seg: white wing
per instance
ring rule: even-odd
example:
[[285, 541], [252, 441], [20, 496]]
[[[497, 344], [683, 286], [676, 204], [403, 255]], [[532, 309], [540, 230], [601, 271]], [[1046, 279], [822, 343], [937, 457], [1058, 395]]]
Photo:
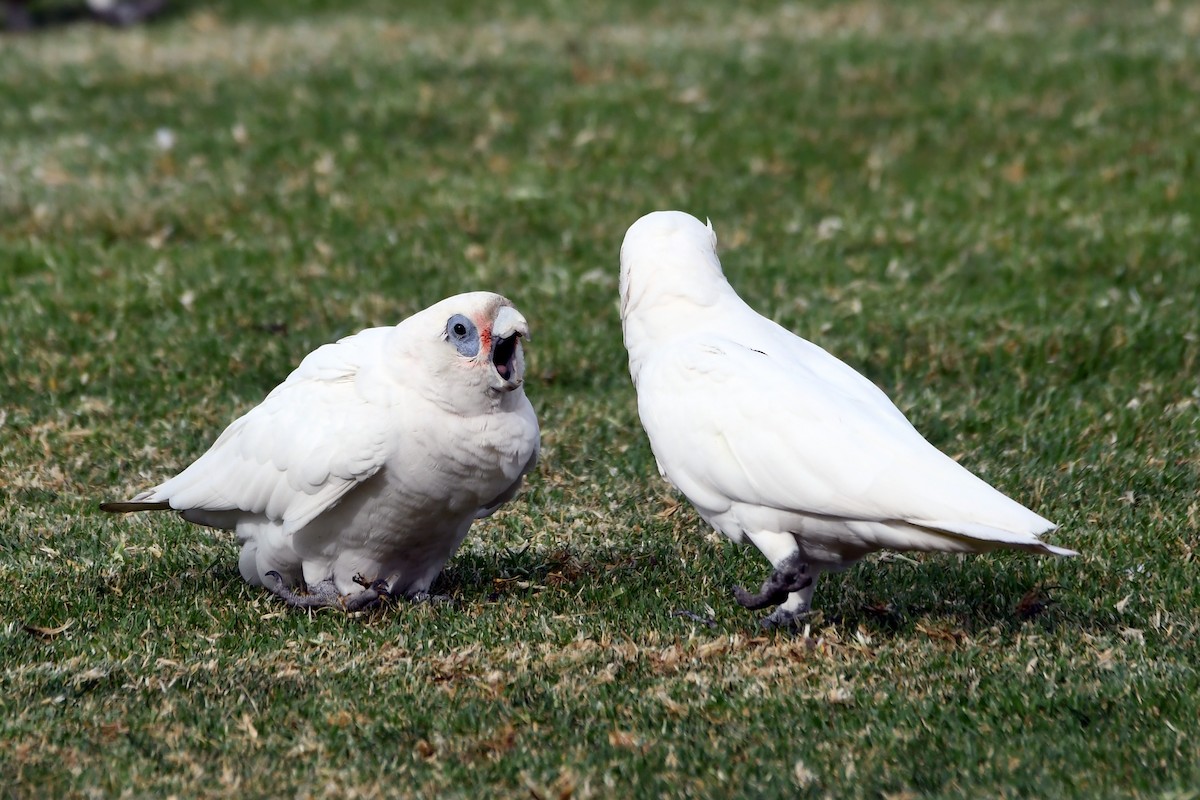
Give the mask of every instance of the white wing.
[[167, 501], [173, 509], [215, 512], [239, 511], [260, 514], [285, 523], [285, 533], [293, 533], [336, 504], [350, 489], [378, 472], [394, 449], [398, 409], [394, 406], [400, 386], [380, 388], [378, 352], [392, 328], [372, 329], [324, 346], [307, 356], [296, 370], [259, 405], [230, 425], [204, 455], [174, 478], [138, 496], [135, 501]]
[[824, 517], [873, 521], [901, 521], [974, 538], [1002, 541], [1050, 530], [1056, 526], [991, 487], [928, 443], [875, 385], [818, 347], [788, 334], [793, 341], [778, 341], [760, 351], [720, 336], [688, 337], [658, 352], [639, 377], [639, 410], [656, 456], [669, 479], [700, 508], [722, 513], [735, 501]]

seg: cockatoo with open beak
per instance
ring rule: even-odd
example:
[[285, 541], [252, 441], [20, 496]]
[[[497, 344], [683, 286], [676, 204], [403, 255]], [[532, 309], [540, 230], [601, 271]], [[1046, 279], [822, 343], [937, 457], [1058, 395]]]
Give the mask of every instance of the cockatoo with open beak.
[[489, 515], [516, 494], [524, 474], [533, 469], [539, 450], [539, 425], [523, 389], [524, 363], [520, 338], [530, 336], [527, 322], [508, 299], [486, 291], [451, 296], [391, 327], [372, 328], [316, 349], [259, 405], [231, 424], [204, 455], [176, 476], [126, 502], [105, 503], [100, 508], [113, 512], [173, 509], [191, 523], [234, 531], [241, 544], [240, 573], [250, 584], [263, 585], [293, 606], [361, 609], [390, 594], [422, 599], [475, 520]]
[[621, 250], [620, 295], [622, 326], [641, 420], [662, 475], [686, 496], [706, 522], [735, 542], [750, 541], [769, 560], [774, 570], [757, 594], [735, 587], [736, 599], [752, 610], [777, 605], [763, 625], [790, 624], [809, 610], [818, 574], [843, 569], [877, 549], [971, 552], [1008, 548], [1066, 556], [1076, 553], [1038, 540], [1057, 526], [1007, 497], [929, 444], [879, 388], [835, 357], [752, 310], [723, 277], [713, 228], [682, 212], [664, 211], [645, 215], [628, 229]]

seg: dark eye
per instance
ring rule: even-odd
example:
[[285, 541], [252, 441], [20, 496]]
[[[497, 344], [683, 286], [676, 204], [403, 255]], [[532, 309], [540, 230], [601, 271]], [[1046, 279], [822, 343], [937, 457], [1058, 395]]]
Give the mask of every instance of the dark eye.
[[473, 358], [479, 353], [481, 344], [479, 335], [474, 323], [464, 315], [456, 314], [447, 321], [446, 337], [459, 353], [464, 356]]

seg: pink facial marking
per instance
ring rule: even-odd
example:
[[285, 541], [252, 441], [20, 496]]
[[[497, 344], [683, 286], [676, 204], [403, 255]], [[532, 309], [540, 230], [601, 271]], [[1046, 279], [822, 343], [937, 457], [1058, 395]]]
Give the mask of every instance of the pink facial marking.
[[475, 324], [480, 336], [480, 353], [486, 353], [490, 357], [492, 350], [492, 332], [491, 321], [483, 316], [474, 319]]

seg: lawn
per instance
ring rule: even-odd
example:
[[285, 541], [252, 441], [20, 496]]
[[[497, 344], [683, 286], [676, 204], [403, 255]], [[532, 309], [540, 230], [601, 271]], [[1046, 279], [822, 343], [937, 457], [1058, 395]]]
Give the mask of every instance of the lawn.
[[[1200, 798], [1200, 200], [1200, 3], [1038, 2], [607, 3], [182, 2], [155, 24], [123, 32], [78, 24], [0, 40], [0, 796], [22, 797], [1082, 797]], [[618, 251], [626, 226], [656, 207], [712, 218], [729, 279], [752, 306], [844, 359], [883, 387], [928, 439], [990, 482], [1063, 526], [1051, 538], [1080, 558], [883, 556], [822, 580], [804, 630], [764, 632], [729, 590], [765, 578], [766, 560], [717, 536], [659, 477], [636, 415], [616, 309]], [[527, 390], [543, 426], [543, 459], [520, 497], [474, 530], [435, 586], [451, 604], [399, 604], [354, 616], [295, 612], [240, 580], [234, 539], [166, 515], [111, 518], [96, 508], [175, 474], [318, 345], [368, 326], [390, 324], [445, 296], [474, 288], [508, 295], [532, 323]]]

